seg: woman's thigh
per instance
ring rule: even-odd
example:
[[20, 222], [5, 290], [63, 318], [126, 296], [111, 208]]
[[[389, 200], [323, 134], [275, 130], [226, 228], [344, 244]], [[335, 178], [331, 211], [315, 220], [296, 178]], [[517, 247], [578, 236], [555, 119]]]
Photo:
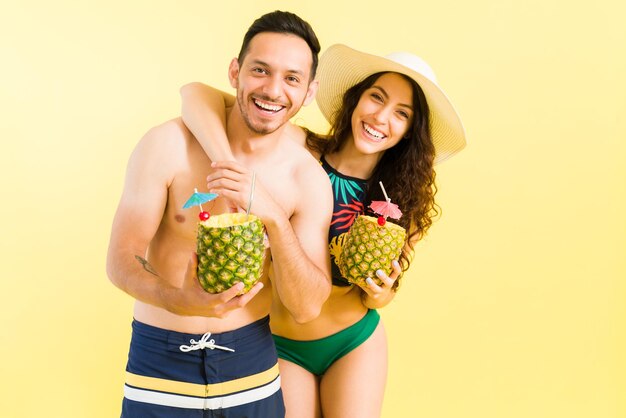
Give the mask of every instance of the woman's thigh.
[[364, 343], [334, 363], [321, 378], [320, 389], [321, 404], [324, 418], [380, 418], [387, 374], [387, 341], [385, 331], [381, 321], [375, 331]]
[[281, 386], [285, 403], [286, 411], [286, 418], [322, 418], [321, 412], [319, 392], [319, 378], [301, 367], [289, 361], [279, 358], [279, 366], [281, 378]]

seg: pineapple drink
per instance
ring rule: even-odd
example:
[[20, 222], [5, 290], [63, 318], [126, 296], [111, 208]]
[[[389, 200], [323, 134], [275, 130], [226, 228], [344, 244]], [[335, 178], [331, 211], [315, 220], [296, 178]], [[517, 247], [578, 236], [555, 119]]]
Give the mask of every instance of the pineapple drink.
[[256, 216], [243, 213], [227, 213], [210, 217], [198, 223], [197, 243], [198, 267], [197, 274], [201, 285], [208, 293], [219, 293], [229, 288], [238, 282], [243, 282], [245, 286], [242, 292], [247, 293], [260, 278], [262, 273], [265, 249], [264, 242], [264, 226]]
[[382, 281], [376, 275], [376, 271], [380, 269], [388, 275], [392, 272], [391, 262], [398, 259], [404, 245], [406, 230], [402, 227], [387, 221], [387, 216], [398, 220], [403, 214], [396, 204], [392, 203], [386, 192], [383, 183], [379, 182], [386, 201], [372, 201], [370, 207], [374, 213], [379, 214], [378, 218], [362, 215], [355, 220], [344, 239], [338, 265], [342, 275], [348, 282], [362, 286], [366, 285], [365, 279], [370, 278], [378, 285], [382, 285]]
[[388, 276], [391, 272], [391, 262], [399, 257], [404, 244], [406, 233], [405, 229], [398, 225], [385, 221], [383, 217], [378, 218], [362, 215], [357, 217], [344, 239], [339, 260], [339, 268], [342, 275], [351, 283], [366, 286], [365, 279], [369, 277], [379, 286], [382, 282], [375, 274], [378, 269], [384, 271]]

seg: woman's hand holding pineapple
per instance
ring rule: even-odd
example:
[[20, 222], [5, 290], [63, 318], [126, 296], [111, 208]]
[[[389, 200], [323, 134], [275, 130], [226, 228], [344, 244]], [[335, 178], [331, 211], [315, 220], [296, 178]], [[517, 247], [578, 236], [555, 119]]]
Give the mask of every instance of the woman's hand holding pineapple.
[[362, 296], [363, 304], [370, 309], [377, 309], [386, 306], [395, 296], [394, 284], [402, 272], [399, 264], [397, 260], [392, 261], [392, 273], [388, 276], [381, 270], [377, 270], [376, 275], [381, 282], [379, 286], [372, 278], [366, 278], [364, 283], [359, 282], [358, 285], [363, 291]]

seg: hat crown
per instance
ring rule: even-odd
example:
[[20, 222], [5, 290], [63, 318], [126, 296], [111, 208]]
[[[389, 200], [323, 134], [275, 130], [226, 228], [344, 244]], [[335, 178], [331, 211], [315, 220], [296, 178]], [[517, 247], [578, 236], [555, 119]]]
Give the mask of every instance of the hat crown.
[[385, 56], [385, 58], [399, 64], [412, 70], [419, 73], [427, 78], [434, 83], [437, 84], [437, 79], [435, 74], [432, 68], [421, 58], [413, 54], [406, 52], [395, 52], [389, 54]]

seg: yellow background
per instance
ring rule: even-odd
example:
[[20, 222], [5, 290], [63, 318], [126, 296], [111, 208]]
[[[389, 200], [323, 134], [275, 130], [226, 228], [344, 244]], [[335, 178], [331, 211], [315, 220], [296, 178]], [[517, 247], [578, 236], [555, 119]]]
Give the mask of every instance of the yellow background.
[[[134, 145], [148, 128], [179, 114], [178, 88], [187, 81], [202, 80], [227, 89], [226, 69], [251, 21], [274, 8], [294, 11], [313, 24], [324, 48], [338, 41], [379, 55], [398, 50], [412, 51], [429, 61], [464, 120], [469, 143], [467, 150], [438, 167], [439, 201], [444, 213], [419, 246], [415, 262], [395, 302], [383, 311], [390, 344], [390, 370], [383, 417], [479, 418], [626, 417], [626, 78], [626, 11], [622, 1], [511, 0], [358, 2], [342, 1], [42, 1], [24, 0], [0, 5], [0, 164], [3, 200], [0, 215], [0, 319], [0, 416], [11, 418], [43, 416], [66, 418], [119, 416], [125, 360], [129, 341], [132, 300], [109, 283], [103, 269], [110, 225], [121, 190], [126, 161]], [[303, 111], [299, 121], [317, 129], [325, 129], [315, 104]]]

